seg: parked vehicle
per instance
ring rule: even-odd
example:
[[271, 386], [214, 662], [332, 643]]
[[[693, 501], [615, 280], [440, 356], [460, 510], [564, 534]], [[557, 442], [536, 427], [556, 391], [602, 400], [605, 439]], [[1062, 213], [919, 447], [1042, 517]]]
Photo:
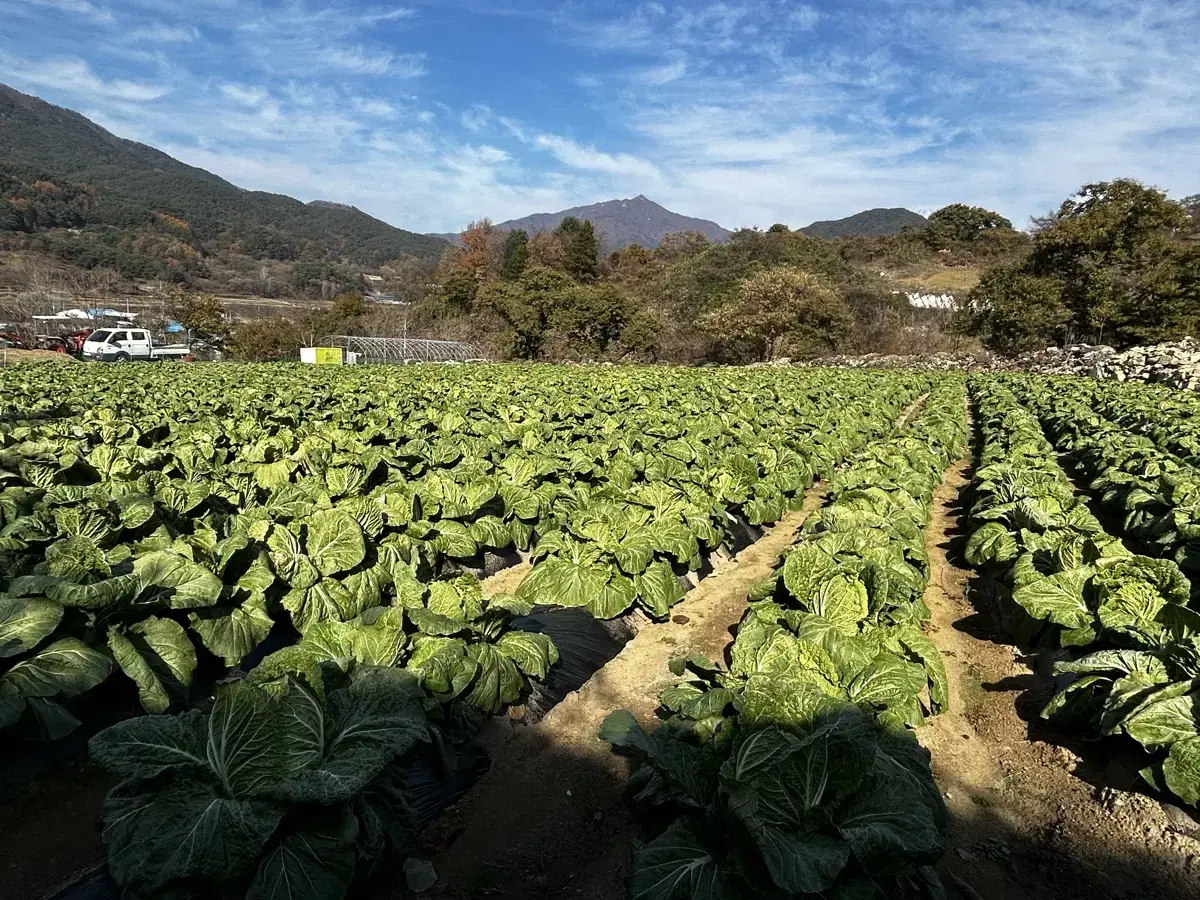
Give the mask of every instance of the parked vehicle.
[[0, 347], [16, 349], [28, 349], [27, 345], [21, 337], [15, 333], [11, 332], [0, 332]]
[[69, 334], [41, 334], [37, 335], [37, 346], [41, 349], [73, 355], [79, 355], [86, 340], [93, 333], [93, 329], [88, 328]]
[[191, 354], [190, 347], [185, 345], [157, 346], [148, 330], [135, 328], [99, 329], [87, 337], [82, 346], [83, 359], [113, 362], [179, 360]]

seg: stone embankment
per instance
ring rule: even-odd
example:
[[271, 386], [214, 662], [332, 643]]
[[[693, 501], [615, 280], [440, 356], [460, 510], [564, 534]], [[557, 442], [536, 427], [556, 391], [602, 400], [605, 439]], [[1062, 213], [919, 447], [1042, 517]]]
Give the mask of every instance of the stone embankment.
[[[1119, 351], [1107, 345], [1076, 344], [1030, 352], [1015, 358], [1005, 358], [988, 354], [944, 353], [911, 356], [872, 354], [858, 356], [838, 355], [798, 364], [847, 368], [910, 368], [941, 371], [1022, 371], [1051, 375], [1075, 375], [1122, 381], [1134, 381], [1160, 384], [1177, 389], [1200, 390], [1200, 342], [1189, 337], [1180, 341]], [[788, 360], [777, 360], [774, 364], [790, 364]]]

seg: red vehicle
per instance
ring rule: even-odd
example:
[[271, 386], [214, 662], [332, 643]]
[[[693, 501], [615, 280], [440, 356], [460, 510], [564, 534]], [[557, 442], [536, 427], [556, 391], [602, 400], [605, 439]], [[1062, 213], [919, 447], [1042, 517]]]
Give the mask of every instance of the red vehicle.
[[0, 346], [3, 346], [15, 349], [29, 349], [28, 346], [20, 336], [12, 332], [0, 332]]
[[85, 329], [66, 335], [38, 335], [38, 344], [40, 348], [56, 352], [77, 355], [81, 352], [84, 342], [93, 333], [93, 329]]

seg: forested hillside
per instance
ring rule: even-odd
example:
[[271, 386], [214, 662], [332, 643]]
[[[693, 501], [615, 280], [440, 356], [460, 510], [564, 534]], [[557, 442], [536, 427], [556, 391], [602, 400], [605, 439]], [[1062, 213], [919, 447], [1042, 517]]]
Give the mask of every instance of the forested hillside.
[[876, 208], [837, 220], [816, 221], [802, 230], [815, 237], [830, 239], [841, 237], [862, 236], [876, 236], [894, 234], [907, 228], [920, 229], [928, 223], [925, 217], [904, 208]]
[[437, 258], [446, 247], [440, 239], [397, 229], [354, 208], [332, 203], [305, 203], [287, 196], [244, 190], [207, 171], [187, 165], [151, 147], [117, 137], [82, 116], [0, 85], [0, 234], [25, 234], [30, 247], [87, 267], [105, 264], [131, 277], [160, 277], [183, 281], [209, 277], [232, 257], [300, 264], [345, 264], [352, 267], [374, 267], [407, 255]]

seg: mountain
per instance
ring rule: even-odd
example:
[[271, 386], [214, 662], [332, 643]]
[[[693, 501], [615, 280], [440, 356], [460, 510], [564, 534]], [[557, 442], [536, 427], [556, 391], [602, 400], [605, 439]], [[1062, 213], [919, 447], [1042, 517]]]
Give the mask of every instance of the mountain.
[[[614, 200], [552, 213], [541, 213], [501, 223], [497, 227], [503, 230], [526, 230], [530, 235], [544, 231], [553, 231], [568, 216], [590, 220], [595, 226], [604, 250], [613, 250], [635, 244], [648, 248], [657, 247], [664, 235], [686, 231], [699, 231], [715, 243], [729, 240], [731, 233], [714, 222], [685, 216], [671, 211], [640, 195], [632, 199]], [[457, 242], [458, 235], [438, 235], [437, 237]]]
[[875, 208], [841, 219], [815, 222], [801, 230], [810, 235], [825, 239], [855, 236], [875, 236], [899, 233], [904, 227], [921, 228], [927, 224], [926, 218], [905, 208]]
[[54, 201], [69, 193], [74, 199], [67, 205], [81, 211], [72, 226], [108, 226], [124, 230], [143, 229], [167, 215], [208, 251], [236, 245], [249, 255], [260, 255], [251, 248], [266, 248], [261, 255], [280, 259], [321, 258], [327, 249], [335, 249], [348, 262], [370, 267], [405, 254], [437, 258], [446, 245], [439, 239], [398, 229], [353, 207], [322, 201], [307, 204], [283, 195], [245, 190], [207, 171], [183, 163], [150, 146], [119, 138], [82, 115], [0, 85], [0, 231], [6, 225], [6, 198], [22, 200], [21, 213], [40, 202], [49, 211], [47, 221], [25, 222], [31, 231], [62, 224], [55, 218]]

